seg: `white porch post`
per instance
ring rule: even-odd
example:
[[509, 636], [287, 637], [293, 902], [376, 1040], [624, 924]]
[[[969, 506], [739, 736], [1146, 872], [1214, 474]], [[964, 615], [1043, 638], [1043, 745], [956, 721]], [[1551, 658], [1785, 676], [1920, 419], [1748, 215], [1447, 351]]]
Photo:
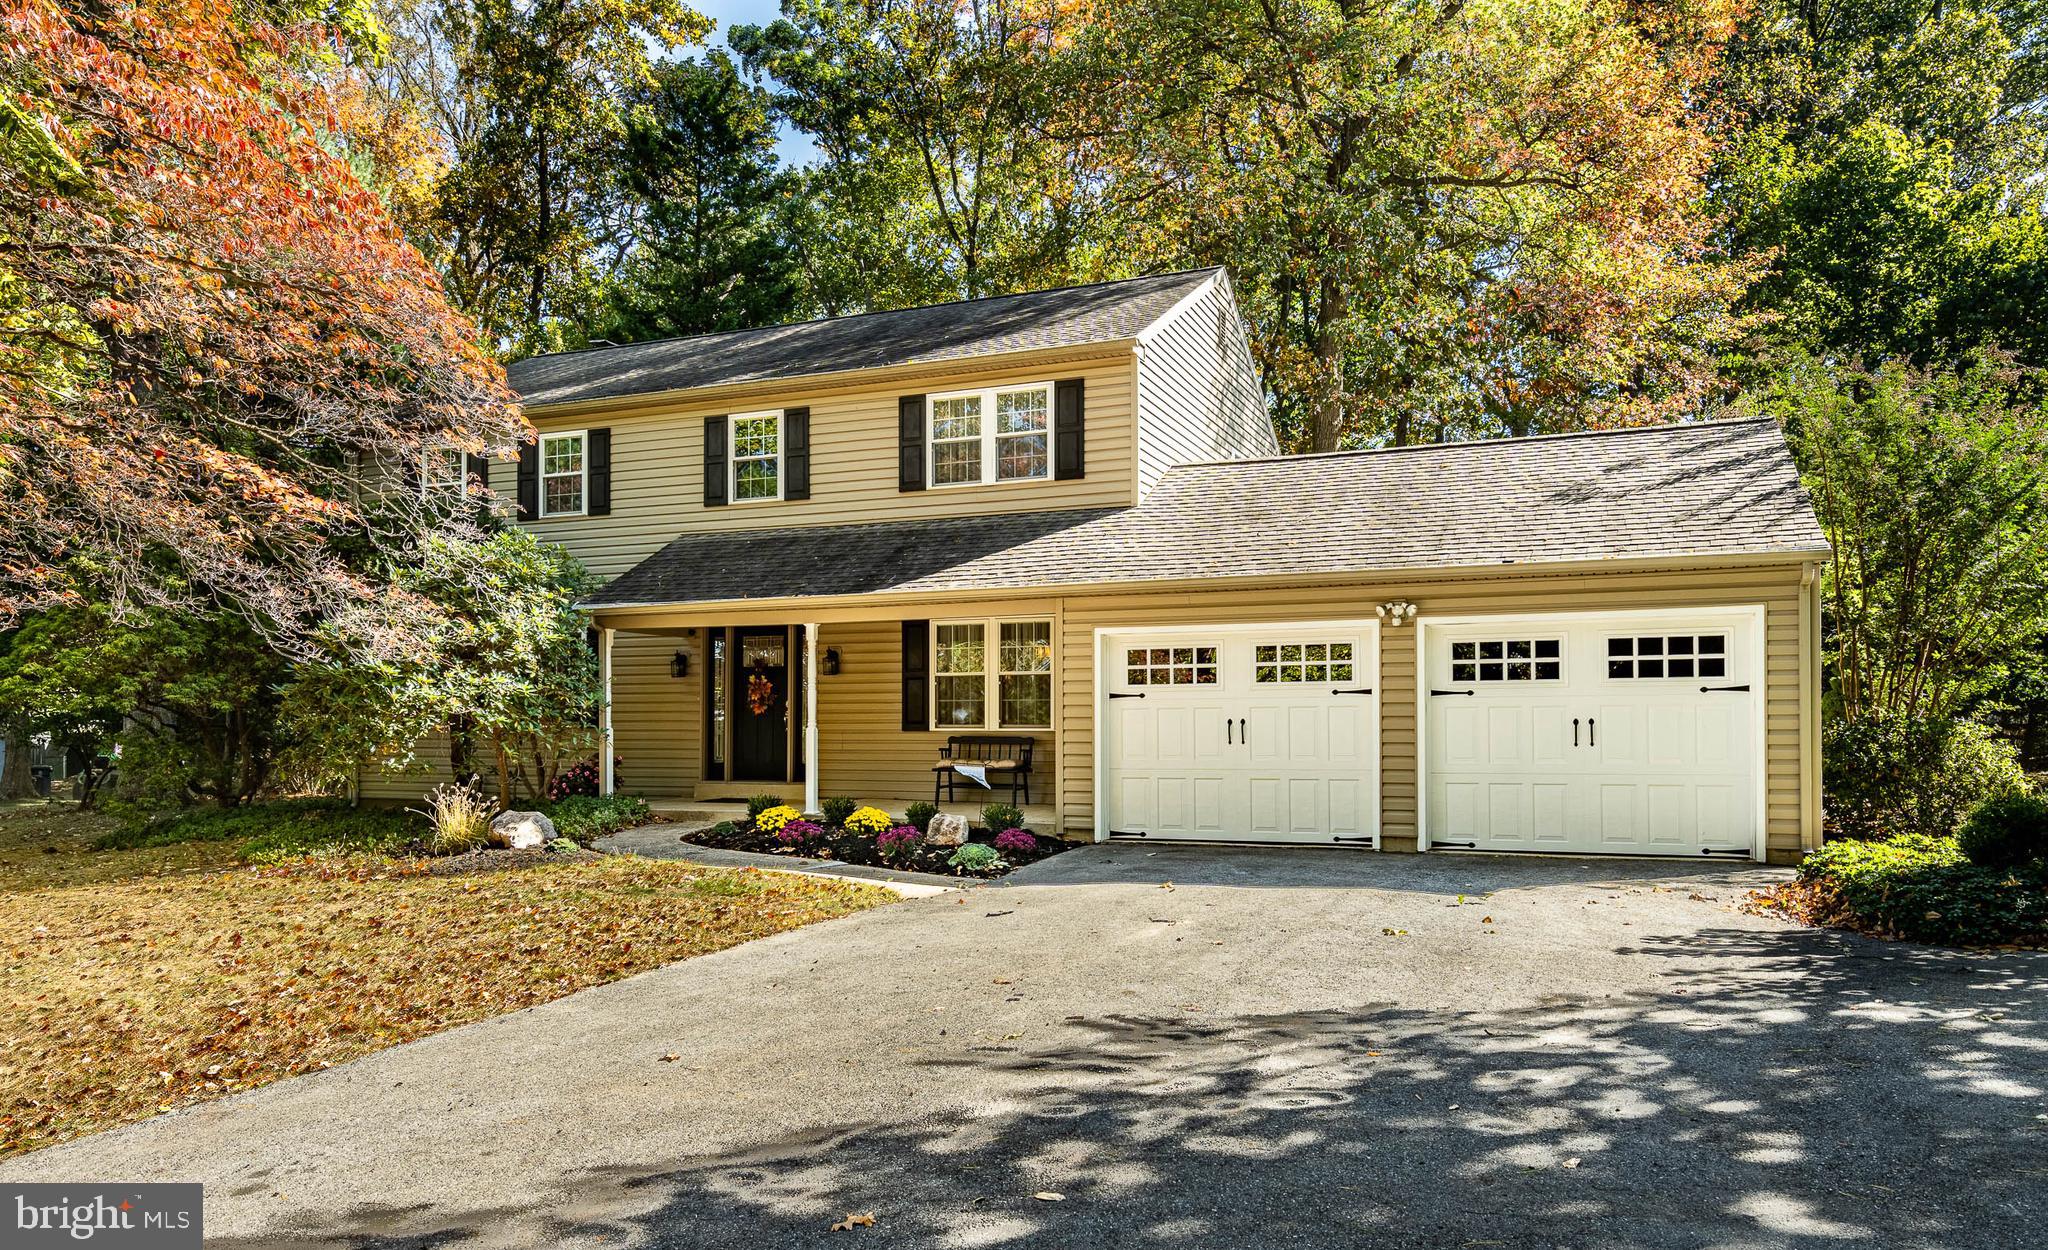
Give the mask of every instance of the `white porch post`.
[[819, 765], [817, 675], [817, 648], [818, 624], [811, 623], [803, 625], [804, 707], [804, 760], [805, 782], [804, 813], [811, 815], [821, 812]]
[[614, 794], [614, 753], [612, 690], [613, 663], [612, 658], [614, 630], [602, 627], [599, 632], [599, 659], [602, 696], [599, 727], [600, 733], [599, 751], [600, 755], [601, 794], [607, 796]]

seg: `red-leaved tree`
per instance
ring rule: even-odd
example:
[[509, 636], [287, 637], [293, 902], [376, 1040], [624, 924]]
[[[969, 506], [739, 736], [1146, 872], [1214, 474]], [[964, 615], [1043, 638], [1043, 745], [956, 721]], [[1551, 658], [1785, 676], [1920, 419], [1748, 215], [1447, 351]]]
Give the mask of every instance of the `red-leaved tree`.
[[509, 456], [526, 429], [494, 357], [348, 166], [333, 104], [347, 68], [341, 34], [294, 16], [290, 5], [208, 0], [0, 0], [0, 478], [0, 626], [23, 611], [87, 595], [121, 607], [208, 602], [230, 604], [285, 647], [337, 622], [370, 650], [404, 643], [406, 614], [387, 574], [427, 529], [457, 521], [477, 502], [458, 491], [388, 490], [427, 453]]

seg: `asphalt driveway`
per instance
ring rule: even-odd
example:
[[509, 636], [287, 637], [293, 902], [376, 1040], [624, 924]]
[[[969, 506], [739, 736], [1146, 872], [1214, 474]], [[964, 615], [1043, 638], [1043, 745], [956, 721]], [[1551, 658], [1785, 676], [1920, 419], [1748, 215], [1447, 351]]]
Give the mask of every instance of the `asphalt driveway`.
[[[1811, 932], [1736, 910], [1745, 891], [1780, 874], [1730, 866], [1102, 846], [1054, 858], [997, 886], [906, 902], [730, 950], [417, 1042], [342, 1067], [11, 1161], [0, 1179], [197, 1179], [207, 1182], [209, 1246], [856, 1246], [1888, 1247], [1892, 1249], [2039, 1246], [2048, 1209], [2048, 954], [1959, 954]], [[875, 1226], [830, 1232], [840, 1215], [873, 1210]]]

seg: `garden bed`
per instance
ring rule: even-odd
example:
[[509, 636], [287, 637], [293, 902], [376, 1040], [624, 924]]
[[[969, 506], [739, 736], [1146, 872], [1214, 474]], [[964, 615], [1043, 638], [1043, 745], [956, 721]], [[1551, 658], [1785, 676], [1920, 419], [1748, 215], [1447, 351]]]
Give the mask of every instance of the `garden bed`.
[[2010, 867], [1987, 867], [1969, 862], [1955, 839], [1906, 835], [1883, 841], [1833, 840], [1802, 863], [1797, 879], [1771, 890], [1753, 892], [1747, 909], [1757, 913], [1783, 915], [1807, 924], [1848, 929], [1871, 936], [1956, 946], [2048, 947], [2048, 868], [2038, 864]]
[[920, 835], [914, 840], [898, 841], [901, 848], [886, 854], [876, 833], [855, 831], [840, 825], [824, 825], [816, 836], [794, 840], [774, 827], [772, 816], [765, 826], [752, 817], [684, 832], [680, 840], [708, 848], [830, 860], [851, 864], [957, 877], [990, 879], [1071, 848], [1063, 839], [1022, 831], [1030, 835], [1032, 844], [1027, 850], [1016, 837], [1005, 839], [998, 850], [998, 838], [1005, 830], [982, 825], [969, 828], [967, 843], [997, 850], [999, 857], [990, 867], [977, 868], [955, 862], [959, 846], [930, 843], [908, 818], [892, 818], [891, 830], [915, 829]]

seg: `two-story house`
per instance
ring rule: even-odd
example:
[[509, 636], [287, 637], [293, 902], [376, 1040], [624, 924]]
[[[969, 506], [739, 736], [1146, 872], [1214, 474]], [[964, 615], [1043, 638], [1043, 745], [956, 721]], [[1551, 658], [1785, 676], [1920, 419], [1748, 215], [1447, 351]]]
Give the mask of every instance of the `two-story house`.
[[[611, 580], [589, 600], [611, 699], [606, 721], [630, 791], [691, 801], [775, 792], [815, 809], [820, 796], [845, 795], [899, 810], [949, 778], [974, 798], [1020, 796], [1040, 830], [1093, 839], [1184, 839], [1788, 859], [1818, 843], [1818, 570], [1828, 551], [1778, 431], [1770, 422], [1726, 422], [1312, 456], [1280, 456], [1227, 274], [1204, 271], [535, 358], [509, 371], [540, 437], [518, 464], [492, 465], [492, 486], [517, 497], [521, 519]], [[377, 778], [365, 793], [411, 797], [418, 779]], [[1030, 770], [947, 771], [976, 754]]]

